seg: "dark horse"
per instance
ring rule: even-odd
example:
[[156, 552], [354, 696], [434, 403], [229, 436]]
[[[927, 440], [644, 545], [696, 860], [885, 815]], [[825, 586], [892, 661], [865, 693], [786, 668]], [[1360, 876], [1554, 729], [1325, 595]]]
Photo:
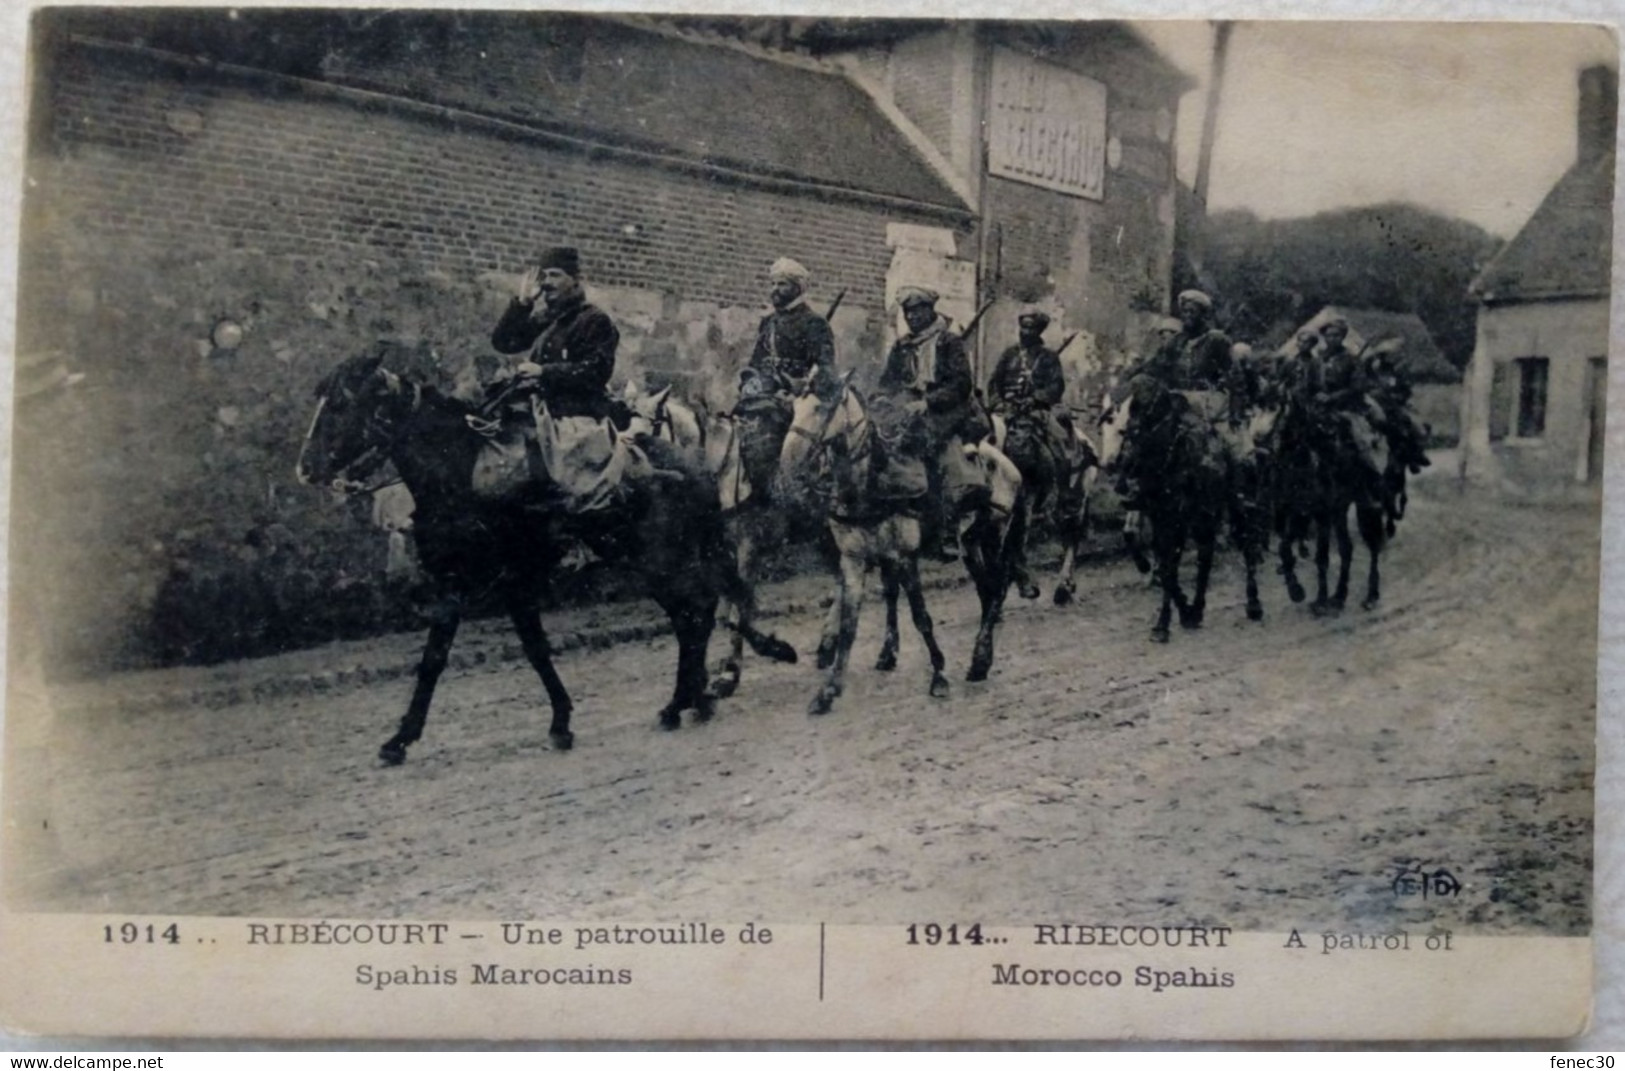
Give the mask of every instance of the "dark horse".
[[[1292, 602], [1302, 602], [1307, 594], [1295, 574], [1295, 545], [1306, 541], [1312, 527], [1316, 538], [1317, 594], [1310, 608], [1317, 616], [1341, 611], [1347, 599], [1353, 551], [1348, 515], [1352, 508], [1361, 537], [1369, 552], [1367, 591], [1361, 607], [1372, 609], [1380, 598], [1379, 560], [1388, 535], [1390, 495], [1403, 495], [1404, 469], [1399, 468], [1397, 493], [1391, 482], [1395, 477], [1384, 446], [1375, 434], [1370, 446], [1384, 473], [1380, 475], [1366, 466], [1344, 432], [1335, 425], [1336, 414], [1318, 413], [1295, 397], [1284, 403], [1274, 435], [1273, 498], [1274, 527], [1280, 539], [1281, 570]], [[1335, 589], [1328, 593], [1330, 543], [1335, 535], [1341, 564]]]
[[[1162, 599], [1151, 637], [1158, 642], [1169, 641], [1172, 610], [1177, 608], [1182, 627], [1196, 629], [1204, 623], [1207, 588], [1216, 547], [1226, 524], [1242, 554], [1246, 572], [1246, 617], [1255, 622], [1264, 617], [1256, 576], [1263, 552], [1260, 520], [1251, 487], [1252, 473], [1242, 471], [1228, 457], [1211, 415], [1198, 410], [1198, 403], [1212, 407], [1212, 394], [1169, 391], [1159, 400], [1157, 415], [1145, 423], [1143, 452], [1149, 473], [1143, 484], [1143, 520], [1150, 530], [1151, 555]], [[1133, 402], [1132, 396], [1115, 406], [1108, 407], [1102, 421], [1104, 462], [1115, 462]], [[1180, 563], [1187, 544], [1194, 544], [1197, 556], [1194, 593], [1188, 600], [1179, 582]]]
[[[380, 759], [391, 765], [404, 761], [407, 747], [421, 737], [430, 703], [462, 617], [475, 597], [494, 590], [503, 598], [526, 655], [543, 682], [552, 707], [549, 737], [560, 751], [572, 747], [571, 698], [554, 668], [540, 616], [541, 594], [567, 540], [577, 538], [606, 561], [621, 562], [646, 579], [649, 595], [670, 615], [679, 648], [675, 693], [658, 715], [662, 728], [678, 728], [685, 709], [702, 721], [714, 713], [715, 697], [708, 692], [705, 658], [719, 595], [746, 597], [723, 534], [715, 492], [700, 479], [662, 467], [658, 476], [628, 481], [626, 496], [607, 511], [568, 517], [538, 501], [530, 505], [488, 502], [474, 495], [473, 471], [484, 440], [466, 421], [473, 407], [383, 367], [382, 351], [344, 361], [317, 387], [318, 406], [297, 467], [301, 481], [344, 488], [391, 461], [416, 502], [412, 526], [422, 564], [438, 590], [413, 696], [397, 731], [381, 748]], [[760, 653], [783, 660], [795, 659], [789, 645], [751, 630], [746, 637]]]
[[1052, 596], [1055, 605], [1071, 604], [1076, 592], [1075, 565], [1090, 530], [1090, 494], [1099, 472], [1096, 448], [1082, 432], [1070, 426], [1063, 426], [1071, 441], [1066, 443], [1064, 456], [1059, 454], [1044, 432], [1041, 415], [992, 416], [994, 446], [1014, 464], [1021, 475], [1023, 492], [1013, 519], [1010, 536], [1013, 580], [1022, 599], [1035, 599], [1041, 594], [1028, 569], [1028, 545], [1038, 524], [1046, 519], [1062, 549], [1059, 578]]

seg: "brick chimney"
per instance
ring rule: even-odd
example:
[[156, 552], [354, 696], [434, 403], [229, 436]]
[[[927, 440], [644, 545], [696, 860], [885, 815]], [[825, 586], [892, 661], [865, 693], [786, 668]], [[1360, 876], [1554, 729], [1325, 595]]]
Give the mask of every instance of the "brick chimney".
[[1578, 158], [1581, 163], [1591, 162], [1601, 156], [1613, 156], [1615, 149], [1618, 102], [1618, 72], [1608, 65], [1594, 65], [1580, 71], [1577, 131], [1578, 139]]

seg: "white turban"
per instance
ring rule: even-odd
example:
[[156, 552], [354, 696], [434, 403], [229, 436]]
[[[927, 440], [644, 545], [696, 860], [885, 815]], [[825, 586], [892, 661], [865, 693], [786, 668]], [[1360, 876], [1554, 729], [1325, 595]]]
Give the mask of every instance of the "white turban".
[[805, 267], [795, 260], [787, 257], [781, 257], [772, 264], [769, 270], [769, 278], [771, 282], [792, 281], [805, 288], [810, 278], [810, 273]]

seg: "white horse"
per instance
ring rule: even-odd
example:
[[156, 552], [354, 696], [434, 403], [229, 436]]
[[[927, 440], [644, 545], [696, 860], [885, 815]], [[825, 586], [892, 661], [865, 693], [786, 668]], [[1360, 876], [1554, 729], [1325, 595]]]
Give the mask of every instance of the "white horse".
[[[888, 497], [880, 490], [887, 472], [884, 448], [861, 395], [851, 386], [849, 372], [832, 402], [808, 390], [795, 399], [791, 428], [782, 447], [778, 475], [783, 495], [805, 495], [819, 461], [827, 462], [834, 486], [826, 522], [840, 553], [839, 626], [829, 677], [811, 703], [809, 713], [826, 714], [842, 691], [868, 572], [879, 566], [887, 610], [886, 634], [876, 669], [894, 670], [899, 642], [895, 607], [900, 590], [906, 596], [914, 623], [926, 645], [932, 666], [929, 694], [940, 699], [949, 693], [944, 656], [937, 642], [919, 578], [920, 497]], [[980, 626], [967, 680], [985, 680], [993, 659], [993, 636], [1009, 581], [1012, 559], [1007, 537], [1021, 488], [1019, 471], [989, 443], [959, 448], [949, 483], [960, 500], [959, 529], [965, 564], [975, 583], [981, 604]], [[923, 475], [916, 485], [923, 492]]]

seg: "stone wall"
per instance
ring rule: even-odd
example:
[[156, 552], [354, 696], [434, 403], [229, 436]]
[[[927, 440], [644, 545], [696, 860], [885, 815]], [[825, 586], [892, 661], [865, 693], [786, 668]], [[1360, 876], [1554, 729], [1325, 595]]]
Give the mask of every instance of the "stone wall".
[[546, 244], [579, 246], [591, 297], [611, 312], [623, 335], [616, 385], [630, 378], [726, 406], [763, 310], [768, 263], [793, 255], [813, 270], [812, 302], [821, 312], [842, 288], [848, 292], [835, 323], [841, 361], [873, 369], [881, 359], [887, 223], [915, 221], [905, 213], [710, 181], [691, 170], [641, 166], [482, 131], [402, 107], [382, 108], [269, 79], [261, 84], [77, 43], [57, 58], [50, 83], [50, 122], [28, 161], [19, 332], [21, 348], [62, 351], [86, 378], [68, 401], [72, 416], [18, 438], [17, 510], [33, 527], [18, 540], [15, 572], [37, 574], [36, 626], [58, 669], [236, 657], [412, 622], [399, 595], [382, 583], [388, 541], [370, 523], [366, 502], [341, 504], [291, 478], [317, 380], [337, 361], [387, 337], [406, 366], [451, 388], [469, 389], [498, 365], [487, 339], [525, 262]]

